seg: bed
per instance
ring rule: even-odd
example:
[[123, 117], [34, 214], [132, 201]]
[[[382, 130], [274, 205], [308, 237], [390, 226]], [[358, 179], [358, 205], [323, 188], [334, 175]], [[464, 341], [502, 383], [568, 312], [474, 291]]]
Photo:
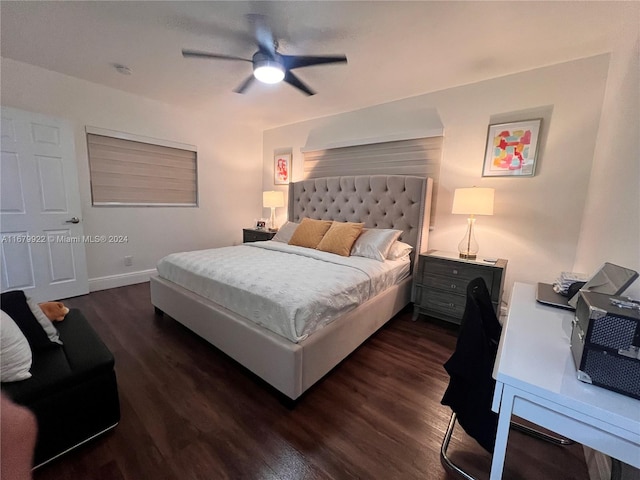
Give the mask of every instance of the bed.
[[[410, 302], [412, 293], [412, 274], [407, 275], [399, 282], [383, 288], [373, 296], [353, 306], [326, 322], [320, 317], [320, 328], [307, 335], [302, 331], [288, 335], [249, 319], [251, 315], [229, 304], [225, 306], [202, 295], [202, 291], [184, 282], [191, 290], [165, 277], [171, 276], [158, 274], [151, 277], [151, 300], [158, 313], [165, 313], [197, 334], [250, 370], [291, 400], [298, 398]], [[409, 261], [409, 273], [416, 265], [418, 253], [426, 249], [431, 198], [432, 182], [427, 178], [397, 175], [375, 175], [321, 178], [292, 183], [289, 187], [288, 220], [298, 222], [305, 218], [346, 222], [363, 222], [368, 229], [396, 229], [402, 232], [398, 240], [413, 246]], [[261, 256], [273, 241], [262, 245], [226, 247]], [[195, 253], [190, 263], [198, 264], [198, 257]], [[274, 245], [273, 249], [278, 250], [286, 247]]]

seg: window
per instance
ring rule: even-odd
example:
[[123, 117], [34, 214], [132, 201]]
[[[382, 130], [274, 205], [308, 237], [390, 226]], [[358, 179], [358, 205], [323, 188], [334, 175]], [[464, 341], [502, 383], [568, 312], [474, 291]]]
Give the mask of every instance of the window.
[[196, 147], [177, 143], [135, 136], [91, 127], [86, 127], [91, 184], [92, 204], [98, 206], [197, 206], [197, 154]]

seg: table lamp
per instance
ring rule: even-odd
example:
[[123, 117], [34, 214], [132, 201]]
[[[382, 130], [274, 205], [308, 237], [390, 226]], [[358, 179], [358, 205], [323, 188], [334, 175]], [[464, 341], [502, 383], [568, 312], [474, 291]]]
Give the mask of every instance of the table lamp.
[[284, 206], [284, 195], [282, 191], [263, 191], [263, 207], [267, 208], [271, 208], [271, 214], [269, 228], [271, 230], [278, 230], [275, 226], [275, 208], [282, 207]]
[[475, 215], [493, 215], [494, 197], [494, 188], [483, 188], [473, 187], [455, 189], [452, 210], [452, 214], [465, 214], [469, 215], [467, 222], [467, 230], [465, 236], [458, 245], [458, 249], [460, 253], [460, 258], [472, 259], [476, 259], [477, 254], [479, 247], [474, 235], [473, 229], [475, 221]]

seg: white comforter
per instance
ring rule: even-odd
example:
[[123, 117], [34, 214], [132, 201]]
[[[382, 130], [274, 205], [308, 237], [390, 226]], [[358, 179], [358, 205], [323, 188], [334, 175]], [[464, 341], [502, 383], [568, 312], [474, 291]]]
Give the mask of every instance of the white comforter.
[[172, 254], [159, 261], [157, 268], [160, 276], [211, 300], [252, 321], [294, 342], [302, 341], [311, 333], [329, 323], [341, 315], [406, 277], [409, 271], [409, 259], [383, 262], [361, 257], [343, 257], [333, 254], [272, 241], [251, 243], [230, 247]]

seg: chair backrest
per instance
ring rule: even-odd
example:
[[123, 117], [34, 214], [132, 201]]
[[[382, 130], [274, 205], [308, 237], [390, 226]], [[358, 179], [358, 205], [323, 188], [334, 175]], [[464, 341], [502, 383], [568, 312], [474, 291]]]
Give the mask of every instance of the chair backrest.
[[462, 321], [464, 324], [466, 316], [479, 315], [481, 320], [483, 329], [487, 338], [497, 345], [499, 341], [502, 329], [493, 306], [487, 286], [483, 279], [479, 277], [468, 283], [467, 290], [467, 301]]
[[450, 406], [456, 414], [460, 424], [468, 434], [477, 440], [479, 444], [489, 452], [493, 452], [497, 423], [497, 415], [490, 410], [495, 384], [492, 374], [493, 367], [497, 353], [497, 347], [501, 332], [501, 327], [494, 311], [489, 292], [483, 279], [477, 278], [468, 283], [465, 309], [454, 353], [444, 365], [450, 376], [450, 381], [441, 403]]

